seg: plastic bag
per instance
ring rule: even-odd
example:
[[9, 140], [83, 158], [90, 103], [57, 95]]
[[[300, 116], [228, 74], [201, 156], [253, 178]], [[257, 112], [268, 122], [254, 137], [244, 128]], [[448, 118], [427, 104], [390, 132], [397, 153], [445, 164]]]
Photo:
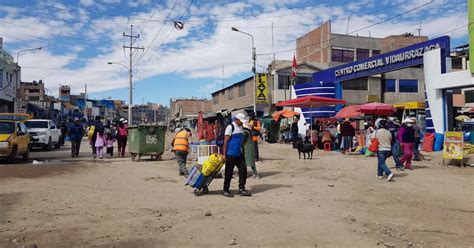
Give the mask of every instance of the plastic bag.
[[204, 162], [203, 167], [201, 171], [204, 176], [209, 176], [212, 172], [220, 170], [224, 163], [224, 160], [222, 155], [218, 154], [211, 154], [208, 159]]

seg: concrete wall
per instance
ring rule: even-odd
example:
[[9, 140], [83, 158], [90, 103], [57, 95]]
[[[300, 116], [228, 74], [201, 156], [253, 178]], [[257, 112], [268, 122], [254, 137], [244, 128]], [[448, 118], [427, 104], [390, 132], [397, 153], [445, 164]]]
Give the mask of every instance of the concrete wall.
[[358, 104], [362, 104], [367, 102], [367, 97], [370, 95], [378, 96], [380, 100], [380, 88], [381, 86], [379, 77], [370, 77], [372, 78], [368, 78], [368, 90], [343, 90], [343, 99], [346, 100], [348, 106], [349, 105]]
[[[385, 73], [384, 76], [387, 79], [397, 79], [396, 84], [396, 92], [384, 92], [384, 98], [386, 103], [398, 103], [418, 101], [424, 102], [425, 98], [424, 93], [425, 88], [424, 81], [423, 69], [419, 68], [407, 68], [401, 70]], [[414, 93], [398, 92], [398, 79], [418, 79], [418, 92]]]
[[[226, 109], [227, 110], [241, 109], [253, 106], [253, 99], [254, 95], [253, 88], [253, 78], [251, 78], [241, 83], [245, 83], [245, 96], [239, 97], [239, 84], [233, 85], [233, 86], [222, 91], [217, 92], [212, 94], [212, 111], [215, 112]], [[229, 91], [233, 91], [234, 98], [231, 100], [229, 100]], [[218, 98], [218, 103], [215, 102], [214, 98]]]

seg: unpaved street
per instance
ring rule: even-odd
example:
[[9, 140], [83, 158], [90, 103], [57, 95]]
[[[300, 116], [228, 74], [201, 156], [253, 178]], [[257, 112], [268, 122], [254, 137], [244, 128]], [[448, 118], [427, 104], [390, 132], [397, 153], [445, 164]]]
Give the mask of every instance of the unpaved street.
[[[265, 144], [261, 146], [263, 161], [257, 165], [263, 178], [257, 180], [248, 178], [247, 185], [254, 195], [249, 198], [242, 197], [226, 198], [221, 196], [223, 179], [215, 179], [211, 185], [209, 194], [198, 197], [194, 196], [191, 188], [184, 186], [184, 178], [178, 176], [176, 161], [168, 151], [160, 161], [131, 162], [129, 158], [118, 158], [92, 161], [87, 155], [89, 151], [85, 145], [80, 158], [58, 159], [70, 155], [66, 149], [49, 153], [32, 153], [32, 157], [51, 160], [47, 163], [36, 165], [0, 165], [0, 247], [21, 247], [25, 245], [41, 247], [268, 247], [472, 247], [474, 243], [474, 168], [442, 168], [439, 154], [431, 154], [433, 161], [414, 162], [414, 171], [398, 172], [391, 183], [376, 178], [376, 158], [317, 151], [313, 160], [299, 160], [297, 152], [288, 145]], [[237, 192], [237, 176], [232, 182], [232, 191]], [[393, 168], [393, 160], [389, 159], [388, 165]]]

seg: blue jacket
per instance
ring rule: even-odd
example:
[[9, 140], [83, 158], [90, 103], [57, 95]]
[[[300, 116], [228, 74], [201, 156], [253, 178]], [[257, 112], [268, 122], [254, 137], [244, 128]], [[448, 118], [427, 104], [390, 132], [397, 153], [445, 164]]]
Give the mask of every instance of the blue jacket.
[[84, 131], [82, 125], [74, 125], [70, 127], [69, 132], [69, 136], [70, 140], [79, 141], [77, 140], [82, 140]]

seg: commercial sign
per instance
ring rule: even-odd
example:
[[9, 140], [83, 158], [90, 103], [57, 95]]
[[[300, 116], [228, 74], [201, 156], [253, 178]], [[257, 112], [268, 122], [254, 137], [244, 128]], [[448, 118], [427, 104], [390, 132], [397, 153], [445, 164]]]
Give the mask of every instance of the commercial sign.
[[462, 160], [463, 158], [463, 132], [455, 132], [449, 131], [445, 133], [445, 136], [443, 148], [443, 161], [444, 163], [444, 159], [451, 159]]
[[419, 43], [396, 50], [375, 56], [339, 66], [328, 69], [323, 71], [317, 72], [313, 74], [313, 81], [316, 82], [324, 81], [335, 82], [342, 81], [369, 76], [401, 69], [404, 68], [423, 64], [423, 54], [427, 51], [437, 49], [441, 49], [441, 54], [443, 58], [449, 56], [450, 40], [448, 36], [443, 36], [438, 38]]
[[268, 94], [267, 77], [265, 73], [258, 73], [256, 77], [256, 102], [259, 103], [268, 103]]

